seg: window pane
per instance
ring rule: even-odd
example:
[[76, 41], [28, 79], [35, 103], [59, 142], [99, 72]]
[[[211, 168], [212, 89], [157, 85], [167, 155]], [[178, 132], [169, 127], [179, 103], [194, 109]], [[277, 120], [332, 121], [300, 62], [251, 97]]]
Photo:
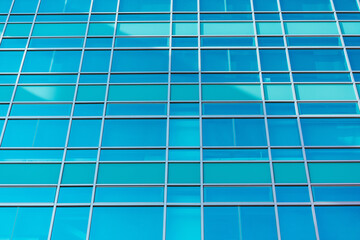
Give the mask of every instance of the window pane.
[[270, 139], [270, 142], [272, 146], [301, 146], [300, 139], [298, 128], [298, 124], [296, 119], [268, 119], [268, 123]]
[[313, 186], [312, 189], [314, 197], [314, 201], [325, 202], [339, 202], [348, 201], [352, 202], [359, 201], [360, 199], [360, 187], [358, 186], [333, 186], [329, 187], [325, 186]]
[[0, 72], [18, 72], [20, 67], [21, 62], [23, 57], [23, 51], [0, 51]]
[[253, 0], [254, 8], [255, 11], [278, 11], [277, 1], [275, 0]]
[[333, 0], [336, 12], [337, 11], [358, 11], [359, 9], [358, 5], [356, 0]]
[[285, 22], [284, 25], [285, 30], [286, 34], [295, 35], [314, 35], [329, 34], [327, 35], [334, 34], [338, 34], [338, 30], [337, 27], [336, 22]]
[[199, 207], [168, 207], [166, 215], [166, 239], [169, 240], [187, 239], [188, 240], [197, 240], [201, 239], [201, 213]]
[[204, 198], [206, 202], [272, 202], [273, 200], [272, 191], [270, 187], [204, 187]]
[[122, 12], [169, 12], [170, 10], [170, 0], [150, 0], [152, 1], [146, 0], [123, 0], [120, 4], [119, 11]]
[[119, 23], [118, 22], [116, 35], [136, 36], [139, 35], [141, 36], [146, 35], [169, 35], [170, 28], [169, 23], [152, 23], [146, 22], [148, 23]]
[[14, 100], [15, 101], [72, 101], [74, 96], [75, 86], [18, 86]]
[[171, 64], [171, 70], [174, 71], [198, 71], [198, 51], [196, 50], [172, 50], [171, 59], [172, 63]]
[[44, 12], [49, 13], [76, 12], [88, 12], [90, 8], [90, 4], [91, 0], [58, 0], [54, 2], [53, 0], [42, 0], [40, 6], [39, 12], [41, 13]]
[[246, 0], [229, 0], [225, 1], [219, 0], [200, 0], [200, 11], [251, 11], [250, 1]]
[[99, 145], [99, 141], [101, 124], [101, 120], [73, 120], [72, 123], [69, 141], [68, 145], [71, 147], [96, 147]]
[[117, 4], [118, 0], [93, 0], [92, 12], [116, 12], [117, 10]]
[[348, 52], [348, 56], [350, 61], [350, 63], [352, 70], [360, 70], [360, 62], [359, 64], [360, 56], [360, 50], [358, 49], [348, 49], [347, 52]]
[[171, 119], [170, 122], [170, 128], [169, 145], [172, 146], [199, 146], [200, 142], [199, 120], [195, 119]]
[[305, 167], [303, 163], [275, 163], [273, 164], [274, 168], [275, 182], [278, 183], [306, 183], [307, 181], [305, 170]]
[[281, 50], [260, 50], [260, 54], [261, 68], [262, 71], [286, 71], [288, 70], [286, 54], [285, 51]]
[[112, 202], [110, 203], [119, 202], [163, 202], [164, 198], [164, 191], [163, 187], [97, 187], [96, 192], [95, 198], [95, 202]]
[[54, 187], [1, 187], [0, 190], [0, 202], [3, 203], [53, 203], [55, 199], [56, 188]]
[[360, 176], [358, 173], [360, 170], [360, 163], [309, 163], [309, 167], [311, 182], [316, 183], [360, 183]]
[[171, 183], [200, 183], [200, 165], [195, 163], [169, 163], [168, 172], [168, 182]]
[[110, 51], [85, 51], [82, 64], [82, 72], [108, 72], [109, 69]]
[[310, 202], [309, 192], [308, 191], [308, 187], [300, 186], [278, 186], [277, 185], [276, 190], [277, 201], [282, 202]]
[[94, 182], [95, 164], [86, 164], [80, 163], [82, 164], [74, 163], [76, 164], [70, 163], [66, 163], [64, 167], [61, 184], [91, 184]]
[[281, 6], [282, 11], [332, 11], [332, 8], [329, 0], [314, 0], [316, 1], [310, 0], [302, 0], [301, 2], [294, 0], [280, 0]]
[[259, 85], [232, 85], [229, 84], [225, 85], [203, 85], [202, 88], [202, 98], [207, 101], [210, 100], [222, 101], [227, 100], [260, 100], [262, 99], [261, 94], [261, 90]]
[[268, 100], [293, 100], [293, 95], [291, 85], [286, 84], [278, 84], [274, 85], [266, 84], [268, 85], [264, 85], [264, 89], [265, 99]]
[[39, 24], [35, 24], [32, 34], [32, 36], [84, 36], [86, 31], [86, 25], [87, 24], [83, 23], [53, 23], [44, 24], [46, 23], [43, 23]]
[[169, 187], [168, 185], [167, 192], [167, 202], [172, 203], [199, 203], [200, 201], [200, 188], [198, 187]]
[[253, 35], [254, 33], [254, 28], [252, 23], [242, 22], [204, 22], [200, 23], [200, 25], [201, 29], [200, 30], [201, 35], [217, 35], [221, 36], [226, 35]]
[[91, 202], [92, 194], [92, 187], [61, 187], [60, 190], [59, 194], [58, 203], [89, 203]]

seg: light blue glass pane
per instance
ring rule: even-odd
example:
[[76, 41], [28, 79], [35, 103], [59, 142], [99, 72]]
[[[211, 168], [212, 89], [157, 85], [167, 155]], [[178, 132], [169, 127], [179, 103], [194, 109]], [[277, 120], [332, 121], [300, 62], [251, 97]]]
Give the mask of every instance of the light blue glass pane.
[[55, 198], [56, 188], [54, 187], [16, 187], [12, 188], [8, 187], [1, 187], [0, 190], [0, 202], [3, 203], [53, 203]]
[[171, 103], [170, 110], [170, 115], [182, 116], [186, 116], [199, 115], [199, 104], [197, 103]]
[[131, 72], [152, 71], [168, 71], [168, 66], [169, 62], [168, 55], [168, 50], [124, 50], [122, 51], [115, 51], [114, 53], [112, 67], [112, 71], [117, 72]]
[[87, 48], [110, 48], [112, 47], [112, 43], [113, 39], [111, 38], [87, 38], [86, 45]]
[[360, 119], [355, 119], [339, 118], [337, 119], [301, 119], [301, 122], [304, 140], [305, 145], [310, 146], [333, 146], [360, 145]]
[[268, 153], [267, 149], [204, 149], [203, 152], [203, 160], [228, 161], [234, 160], [241, 161], [258, 160], [265, 161], [269, 159], [268, 157]]
[[110, 83], [167, 83], [168, 81], [168, 74], [123, 74], [115, 75], [117, 74], [112, 74], [110, 79]]
[[306, 149], [306, 155], [308, 160], [358, 160], [360, 152], [360, 149], [353, 149], [349, 148], [351, 149]]
[[241, 20], [252, 20], [252, 15], [247, 13], [201, 13], [200, 16], [200, 20], [212, 20], [216, 21], [229, 20]]
[[301, 240], [305, 239], [309, 240], [313, 240], [317, 239], [315, 233], [311, 207], [292, 207], [282, 206], [278, 208], [279, 214], [279, 221], [280, 225], [281, 239], [288, 240]]
[[117, 10], [117, 4], [118, 0], [93, 0], [92, 12], [116, 12]]
[[63, 155], [63, 150], [1, 150], [0, 153], [0, 157], [1, 161], [53, 161], [62, 161]]
[[107, 116], [126, 115], [166, 115], [167, 108], [167, 104], [161, 103], [148, 104], [146, 103], [143, 104], [139, 103], [133, 103], [129, 104], [123, 103], [125, 104], [118, 103], [120, 104], [108, 104], [107, 107], [106, 114]]
[[81, 51], [28, 51], [27, 53], [22, 71], [25, 72], [78, 72], [79, 68], [79, 64], [81, 55]]
[[152, 1], [146, 0], [124, 0], [120, 3], [119, 10], [121, 12], [169, 12], [170, 10], [170, 0], [150, 0]]
[[183, 239], [192, 240], [201, 240], [201, 214], [200, 207], [168, 207], [166, 217], [166, 240], [179, 240]]
[[341, 43], [340, 38], [336, 37], [287, 37], [287, 42], [288, 46], [341, 46]]
[[199, 146], [200, 142], [199, 120], [195, 119], [172, 119], [170, 120], [169, 141], [169, 145], [172, 146]]
[[199, 161], [200, 159], [200, 151], [197, 149], [169, 149], [169, 160], [172, 161]]
[[62, 147], [64, 146], [67, 133], [68, 124], [68, 120], [9, 120], [6, 129], [4, 137], [2, 144], [2, 147]]
[[165, 146], [166, 140], [166, 120], [162, 119], [146, 120], [135, 119], [131, 120], [109, 120], [111, 119], [105, 121], [102, 145], [105, 146]]
[[205, 239], [210, 240], [217, 240], [221, 239], [234, 240], [242, 239], [251, 240], [261, 240], [265, 239], [269, 240], [273, 240], [277, 239], [274, 207], [205, 207], [204, 211]]
[[280, 0], [281, 6], [282, 11], [331, 11], [332, 9], [331, 4], [329, 0], [302, 0], [301, 2], [294, 0]]
[[266, 141], [264, 121], [263, 119], [203, 119], [203, 144], [206, 146], [263, 146], [267, 145]]
[[86, 22], [88, 18], [88, 14], [70, 14], [66, 15], [64, 14], [61, 14], [57, 15], [37, 15], [36, 20], [36, 22]]
[[204, 103], [202, 108], [204, 116], [205, 115], [261, 115], [263, 114], [263, 110], [262, 105], [261, 103]]
[[255, 46], [255, 41], [253, 37], [202, 37], [201, 40], [201, 46], [208, 47], [225, 47], [225, 46], [229, 47], [246, 46]]
[[101, 150], [100, 161], [165, 161], [165, 150], [159, 149], [126, 149], [122, 150]]
[[77, 79], [77, 75], [21, 75], [19, 81], [19, 83], [65, 83], [76, 83]]
[[58, 0], [54, 2], [53, 0], [42, 0], [40, 5], [39, 12], [42, 13], [42, 12], [51, 13], [56, 12], [54, 13], [71, 12], [88, 12], [90, 8], [90, 4], [91, 0]]
[[255, 0], [253, 1], [254, 7], [254, 11], [278, 11], [277, 1], [275, 0]]
[[266, 103], [266, 111], [268, 115], [295, 115], [295, 108], [293, 103]]
[[314, 201], [325, 202], [336, 202], [351, 201], [355, 202], [360, 200], [360, 187], [358, 186], [333, 186], [329, 187], [325, 186], [313, 186], [312, 189], [314, 197]]
[[116, 38], [115, 45], [115, 47], [168, 47], [169, 45], [169, 39], [164, 37], [144, 38], [137, 38], [131, 37], [133, 38]]
[[0, 46], [2, 48], [25, 48], [27, 43], [27, 39], [3, 39]]
[[297, 122], [297, 119], [268, 119], [269, 134], [270, 136], [270, 142], [272, 146], [296, 146], [301, 145], [300, 140]]
[[222, 82], [220, 83], [227, 82], [260, 82], [260, 79], [258, 74], [242, 74], [232, 73], [228, 73], [226, 74], [202, 74], [202, 82]]
[[347, 73], [295, 73], [294, 72], [293, 77], [294, 82], [351, 82], [351, 79], [349, 74]]
[[264, 73], [263, 75], [262, 73], [263, 82], [290, 82], [290, 78], [289, 74], [285, 73]]
[[0, 104], [0, 116], [6, 117], [5, 116], [7, 115], [9, 105], [7, 104]]
[[347, 51], [350, 63], [352, 70], [360, 70], [360, 49], [348, 49]]
[[225, 1], [219, 0], [200, 0], [200, 11], [251, 11], [250, 1], [246, 0], [229, 0]]
[[[123, 239], [142, 240], [146, 239], [149, 240], [157, 240], [162, 238], [163, 220], [163, 207], [95, 207], [93, 211], [90, 234], [90, 240], [111, 240], [125, 238]], [[140, 225], [142, 229], [138, 229]]]
[[353, 240], [357, 240], [360, 235], [360, 227], [359, 229], [360, 220], [359, 216], [360, 212], [360, 206], [321, 206], [319, 207], [315, 207], [319, 232], [320, 239], [333, 240], [342, 239]]
[[12, 8], [12, 13], [34, 13], [36, 10], [38, 4], [38, 0], [15, 0], [14, 4]]
[[0, 82], [6, 84], [15, 84], [17, 77], [17, 75], [0, 75]]
[[355, 0], [333, 0], [335, 9], [337, 11], [359, 11], [359, 7], [357, 1]]
[[111, 203], [118, 202], [163, 202], [164, 198], [164, 187], [97, 187], [96, 189], [95, 202], [113, 202]]
[[27, 22], [31, 23], [33, 22], [34, 16], [33, 14], [25, 15], [12, 15], [14, 14], [10, 15], [9, 22]]
[[61, 239], [73, 240], [84, 239], [86, 238], [87, 229], [89, 214], [89, 207], [58, 207], [56, 210], [53, 228], [51, 238], [52, 240]]
[[[265, 47], [272, 46], [270, 47], [279, 46], [284, 46], [284, 42], [282, 37], [258, 37], [258, 45], [261, 47]], [[263, 60], [264, 62], [267, 56], [265, 55], [270, 51], [283, 52], [280, 50], [262, 50], [261, 51], [266, 53], [264, 54], [265, 53], [261, 53]], [[275, 56], [279, 58], [283, 58], [285, 57], [281, 55], [283, 54], [276, 54]], [[286, 60], [286, 55], [285, 58]]]
[[[197, 21], [198, 17], [196, 13], [189, 14], [183, 13], [174, 13], [173, 16], [173, 21]], [[187, 1], [184, 5], [183, 3], [185, 2], [180, 1], [182, 6], [186, 7], [186, 5], [188, 2], [190, 6], [191, 2], [191, 1]], [[192, 0], [196, 3], [197, 1]], [[175, 3], [176, 0], [174, 1], [174, 5]], [[174, 11], [176, 11], [175, 9]]]
[[[98, 21], [98, 22], [105, 21], [114, 21], [116, 16], [115, 14], [98, 14], [94, 13], [94, 10], [92, 15], [91, 16], [90, 22], [91, 20], [91, 22]], [[113, 26], [112, 24], [109, 25]]]
[[300, 114], [351, 114], [359, 114], [359, 108], [357, 103], [298, 103], [299, 111]]
[[13, 1], [11, 0], [2, 0], [0, 3], [0, 11], [1, 13], [5, 13], [7, 14], [9, 12], [11, 5]]
[[13, 104], [12, 106], [10, 115], [13, 116], [70, 116], [72, 105], [70, 104]]
[[334, 14], [332, 13], [283, 13], [282, 16], [283, 16], [283, 20], [335, 20]]
[[82, 69], [83, 72], [109, 72], [110, 51], [85, 51], [83, 58]]
[[103, 74], [95, 75], [87, 75], [81, 74], [79, 82], [82, 83], [107, 83], [108, 75]]
[[196, 50], [173, 50], [171, 55], [172, 57], [172, 63], [171, 70], [174, 71], [198, 71], [198, 51]]
[[66, 161], [96, 161], [97, 157], [97, 150], [67, 150], [66, 155]]
[[319, 49], [313, 50], [305, 49], [297, 50], [291, 49], [293, 50], [289, 50], [289, 54], [292, 70], [297, 71], [330, 71], [343, 70], [347, 70], [347, 67], [345, 59], [343, 50], [331, 49], [332, 50], [324, 49]]
[[302, 149], [271, 149], [272, 159], [275, 160], [303, 160], [303, 158]]
[[272, 202], [273, 200], [272, 191], [271, 187], [204, 187], [204, 196], [205, 202]]
[[256, 52], [255, 50], [201, 50], [201, 56], [202, 62], [201, 69], [204, 71], [258, 71]]
[[22, 60], [23, 56], [23, 51], [1, 51], [0, 54], [0, 72], [18, 72], [19, 70], [20, 64]]
[[199, 203], [200, 201], [200, 188], [198, 187], [168, 187], [167, 190], [167, 202], [172, 203]]
[[174, 74], [171, 74], [171, 82], [178, 82], [197, 83], [198, 81], [198, 74], [187, 74], [178, 73]]
[[286, 186], [278, 186], [277, 185], [276, 190], [277, 201], [282, 202], [310, 202], [308, 187], [302, 186], [290, 186], [292, 187]]
[[69, 147], [96, 147], [99, 145], [99, 141], [101, 124], [102, 120], [73, 120], [71, 124], [71, 128], [69, 140], [69, 144], [68, 142]]
[[61, 187], [60, 190], [59, 194], [58, 203], [90, 203], [91, 201], [93, 188], [91, 187]]
[[103, 108], [104, 108], [103, 104], [76, 104], [75, 107], [74, 112], [74, 116], [102, 116], [103, 112]]

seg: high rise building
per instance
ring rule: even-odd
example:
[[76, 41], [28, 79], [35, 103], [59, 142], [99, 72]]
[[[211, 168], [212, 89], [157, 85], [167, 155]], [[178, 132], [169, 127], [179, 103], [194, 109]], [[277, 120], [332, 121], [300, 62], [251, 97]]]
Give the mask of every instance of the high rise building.
[[0, 239], [27, 240], [277, 240], [360, 240], [360, 16], [358, 0], [0, 0]]

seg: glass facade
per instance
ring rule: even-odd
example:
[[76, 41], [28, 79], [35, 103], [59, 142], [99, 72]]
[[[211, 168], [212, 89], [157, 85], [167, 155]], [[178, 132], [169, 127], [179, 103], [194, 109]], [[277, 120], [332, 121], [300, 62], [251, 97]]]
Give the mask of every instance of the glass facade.
[[358, 0], [64, 0], [0, 0], [0, 239], [67, 240], [104, 240], [108, 239], [155, 240], [360, 240], [360, 13]]

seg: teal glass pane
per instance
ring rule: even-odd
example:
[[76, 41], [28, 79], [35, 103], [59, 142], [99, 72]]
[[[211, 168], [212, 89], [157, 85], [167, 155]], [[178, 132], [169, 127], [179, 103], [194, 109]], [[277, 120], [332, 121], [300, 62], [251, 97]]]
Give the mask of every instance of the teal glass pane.
[[42, 13], [44, 12], [49, 13], [63, 13], [72, 12], [88, 12], [90, 8], [90, 6], [91, 0], [59, 0], [55, 2], [51, 0], [42, 0], [40, 5], [39, 12]]
[[56, 188], [54, 187], [1, 187], [0, 190], [0, 202], [3, 203], [53, 203], [55, 199]]
[[170, 163], [168, 167], [168, 182], [171, 183], [200, 183], [200, 165], [196, 163]]
[[109, 149], [103, 149], [102, 151], [101, 149], [100, 161], [165, 161], [165, 150], [161, 149], [115, 149], [117, 150]]
[[23, 51], [0, 51], [0, 72], [18, 72], [20, 67], [21, 62], [23, 57]]
[[22, 161], [26, 162], [35, 161], [62, 161], [63, 155], [63, 150], [37, 150], [31, 149], [33, 150], [0, 150], [0, 159], [3, 161]]
[[204, 146], [263, 146], [267, 145], [266, 140], [265, 127], [263, 119], [203, 119], [203, 142]]
[[172, 161], [199, 161], [200, 159], [200, 151], [197, 149], [169, 149], [169, 160]]
[[122, 163], [120, 164], [100, 164], [97, 182], [100, 184], [135, 184], [140, 183], [147, 184], [147, 183], [151, 184], [164, 183], [165, 177], [165, 163], [135, 163], [137, 164], [129, 163]]
[[342, 34], [352, 34], [359, 35], [360, 33], [359, 26], [359, 22], [339, 22]]
[[306, 146], [352, 146], [359, 145], [360, 141], [360, 123], [359, 119], [340, 118], [336, 119], [313, 119], [301, 119], [301, 123], [302, 127], [304, 142]]
[[261, 68], [262, 71], [287, 71], [288, 69], [287, 63], [286, 52], [283, 50], [260, 50], [260, 54]]
[[262, 86], [264, 86], [264, 91], [265, 99], [268, 100], [293, 100], [292, 86], [289, 84], [267, 84]]
[[65, 164], [62, 177], [62, 184], [91, 184], [94, 182], [95, 164], [82, 164], [84, 163], [78, 164], [71, 164], [67, 163], [69, 164]]
[[307, 180], [305, 171], [305, 167], [303, 163], [273, 163], [275, 179], [276, 184], [277, 183], [307, 183]]
[[59, 194], [58, 203], [90, 203], [91, 201], [93, 188], [91, 187], [61, 187], [60, 190]]
[[195, 119], [172, 119], [170, 120], [169, 141], [169, 145], [172, 146], [199, 146], [200, 142], [200, 133], [199, 120]]
[[270, 168], [268, 163], [204, 163], [204, 182], [207, 183], [267, 183], [271, 182], [270, 175]]
[[80, 37], [85, 35], [86, 31], [86, 23], [39, 23], [34, 25], [34, 28], [32, 32], [32, 36], [80, 36]]
[[167, 192], [167, 202], [170, 203], [199, 203], [200, 201], [200, 188], [198, 187], [169, 187], [168, 185]]
[[282, 33], [282, 27], [280, 22], [257, 22], [256, 24], [257, 34], [260, 35], [281, 35]]
[[22, 69], [23, 72], [78, 72], [81, 54], [81, 51], [28, 51], [25, 58], [24, 65]]
[[[47, 75], [43, 74], [41, 75], [21, 75], [19, 81], [19, 83], [28, 83], [26, 84], [33, 83], [54, 83], [67, 84], [71, 83], [75, 84], [77, 80], [77, 73], [75, 76], [74, 74], [68, 75]], [[18, 88], [20, 87], [19, 85]]]
[[300, 206], [294, 207], [282, 206], [278, 208], [279, 216], [281, 239], [288, 240], [299, 240], [306, 239], [313, 240], [317, 239], [315, 233], [312, 212], [311, 207], [298, 207]]
[[112, 67], [112, 72], [136, 72], [157, 71], [168, 71], [169, 58], [168, 55], [168, 50], [119, 50], [114, 52]]
[[300, 141], [300, 137], [299, 135], [297, 119], [268, 119], [268, 126], [269, 130], [270, 144], [273, 146], [299, 146], [301, 145]]
[[314, 0], [316, 1], [310, 0], [302, 0], [301, 2], [293, 0], [280, 0], [281, 8], [282, 11], [332, 11], [330, 0]]
[[359, 201], [360, 199], [360, 187], [358, 186], [314, 186], [313, 185], [312, 190], [314, 197], [314, 201], [325, 202], [343, 202], [348, 201], [352, 202]]
[[104, 146], [165, 146], [166, 140], [166, 119], [134, 119], [130, 120], [124, 119], [120, 120], [112, 119], [105, 120], [103, 137], [102, 144]]
[[175, 35], [186, 35], [197, 36], [198, 34], [198, 24], [196, 23], [178, 22], [174, 22], [172, 26], [172, 34]]
[[87, 228], [89, 215], [89, 207], [58, 207], [56, 210], [53, 228], [51, 238], [52, 240], [61, 239], [65, 238], [71, 240], [86, 239]]
[[265, 161], [269, 160], [268, 151], [265, 149], [203, 149], [203, 160], [210, 161], [234, 161], [232, 160], [241, 161], [250, 161], [254, 160]]
[[6, 116], [7, 114], [9, 105], [7, 104], [0, 104], [0, 116]]
[[96, 161], [97, 157], [97, 150], [72, 150], [68, 149], [66, 153], [66, 157], [65, 160], [68, 161]]
[[119, 202], [163, 202], [164, 198], [164, 187], [97, 187], [95, 197], [95, 202], [112, 202], [110, 203]]
[[4, 36], [15, 37], [13, 36], [20, 37], [27, 37], [30, 33], [31, 28], [31, 24], [8, 24], [5, 31]]
[[227, 84], [225, 85], [202, 85], [202, 99], [207, 101], [210, 100], [222, 101], [227, 100], [260, 100], [262, 99], [260, 85], [243, 85]]
[[123, 103], [113, 104], [109, 103], [107, 104], [106, 115], [109, 116], [114, 116], [135, 115], [166, 115], [167, 109], [167, 104], [163, 103]]
[[[157, 240], [162, 238], [163, 230], [163, 207], [95, 207], [93, 211], [90, 234], [90, 240], [110, 240], [122, 238], [136, 240], [141, 240], [145, 239], [150, 240]], [[141, 231], [139, 228], [141, 225]]]
[[360, 169], [360, 163], [309, 163], [309, 170], [310, 174], [311, 182], [316, 183], [360, 183], [360, 177], [358, 173]]
[[71, 147], [97, 147], [99, 144], [100, 132], [101, 124], [101, 120], [73, 120], [71, 125], [71, 129], [70, 134], [68, 146]]
[[82, 64], [82, 72], [106, 72], [109, 70], [110, 52], [111, 51], [85, 51]]
[[210, 240], [226, 239], [233, 240], [238, 239], [261, 240], [265, 239], [270, 240], [277, 240], [275, 214], [274, 207], [204, 207], [204, 231], [205, 239]]
[[174, 71], [198, 71], [198, 51], [196, 50], [172, 50], [171, 57], [171, 70]]
[[308, 187], [306, 186], [277, 186], [276, 189], [276, 193], [277, 201], [280, 202], [310, 202], [309, 192], [308, 191]]
[[72, 101], [75, 89], [75, 86], [18, 86], [16, 92], [15, 96], [14, 101]]
[[[115, 27], [115, 24], [113, 23], [90, 23], [89, 25], [88, 36], [113, 36]], [[102, 44], [105, 41], [111, 45], [107, 46], [97, 46], [100, 47], [111, 47], [112, 45], [112, 39], [110, 40], [102, 38], [101, 37]], [[89, 41], [93, 41], [95, 39], [89, 38], [87, 40], [87, 44], [89, 44]], [[98, 41], [101, 39], [97, 39]]]
[[285, 32], [286, 34], [293, 35], [324, 35], [322, 34], [329, 35], [334, 35], [339, 34], [336, 22], [285, 22], [284, 24]]
[[51, 219], [53, 208], [51, 207], [2, 207], [0, 210], [0, 238], [7, 239], [33, 239], [44, 240], [48, 239], [48, 235]]
[[200, 24], [200, 34], [204, 36], [210, 35], [211, 36], [222, 36], [231, 35], [229, 36], [236, 35], [253, 35], [254, 33], [254, 28], [252, 23], [242, 22], [203, 22], [201, 23]]
[[30, 164], [22, 163], [20, 164], [2, 164], [0, 170], [0, 183], [3, 184], [58, 184], [59, 175], [61, 164]]
[[204, 187], [204, 201], [207, 202], [273, 202], [272, 190], [271, 187]]
[[68, 120], [8, 120], [4, 138], [2, 143], [2, 147], [62, 147], [65, 145], [65, 141], [67, 133], [68, 124]]
[[335, 240], [340, 238], [344, 238], [350, 240], [356, 240], [360, 234], [360, 229], [357, 227], [360, 223], [359, 217], [360, 211], [360, 206], [320, 206], [315, 208], [317, 218], [317, 222], [319, 231], [319, 237], [330, 240]]
[[165, 35], [169, 35], [170, 33], [170, 28], [169, 23], [154, 23], [146, 22], [144, 23], [118, 23], [116, 33], [117, 36], [136, 36]]
[[166, 240], [178, 240], [182, 239], [193, 240], [197, 240], [201, 239], [201, 213], [199, 207], [168, 207], [166, 215]]
[[152, 1], [144, 0], [124, 0], [120, 3], [119, 10], [121, 12], [169, 12], [170, 10], [170, 0], [150, 0]]
[[10, 115], [13, 116], [70, 116], [71, 110], [71, 104], [13, 104], [12, 106]]

